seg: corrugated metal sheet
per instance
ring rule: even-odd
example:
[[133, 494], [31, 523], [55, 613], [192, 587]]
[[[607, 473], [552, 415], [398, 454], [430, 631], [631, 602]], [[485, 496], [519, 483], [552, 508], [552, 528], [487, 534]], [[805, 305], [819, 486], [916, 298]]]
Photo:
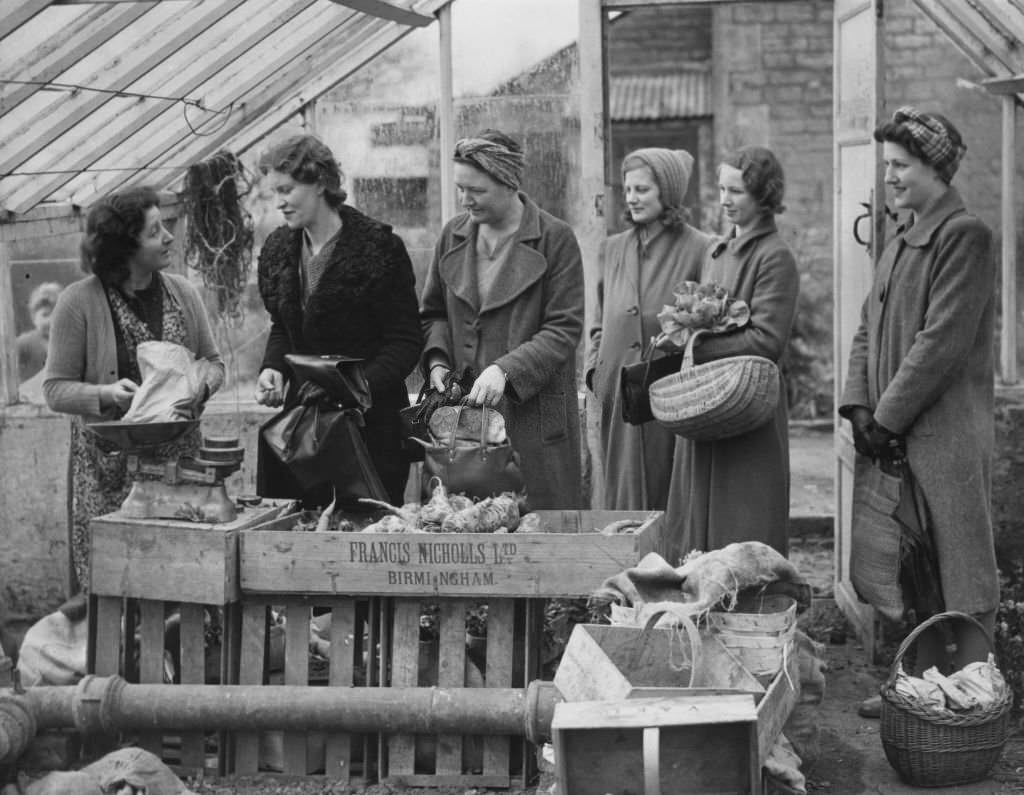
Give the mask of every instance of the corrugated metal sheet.
[[225, 148], [240, 153], [419, 25], [430, 24], [436, 11], [453, 0], [117, 0], [0, 0], [0, 209], [21, 214], [44, 201], [66, 201], [83, 207], [110, 191], [141, 182], [173, 190], [189, 165]]
[[637, 75], [612, 77], [609, 88], [609, 113], [613, 121], [630, 121], [692, 118], [712, 115], [710, 72], [705, 70], [691, 70], [668, 75]]
[[920, 11], [935, 22], [961, 51], [982, 70], [992, 77], [1007, 77], [1024, 72], [1024, 0], [913, 0]]

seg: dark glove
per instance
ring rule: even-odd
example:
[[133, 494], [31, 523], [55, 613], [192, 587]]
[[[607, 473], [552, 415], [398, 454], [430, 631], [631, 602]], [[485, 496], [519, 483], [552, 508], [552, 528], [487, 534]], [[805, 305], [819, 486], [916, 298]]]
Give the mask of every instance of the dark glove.
[[868, 438], [874, 423], [873, 414], [867, 407], [858, 406], [853, 408], [849, 415], [855, 448], [858, 453], [868, 456], [873, 457], [873, 446]]

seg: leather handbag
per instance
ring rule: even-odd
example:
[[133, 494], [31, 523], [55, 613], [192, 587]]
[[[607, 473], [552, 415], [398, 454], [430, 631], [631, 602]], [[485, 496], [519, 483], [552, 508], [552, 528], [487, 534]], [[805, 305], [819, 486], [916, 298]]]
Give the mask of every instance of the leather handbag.
[[[433, 410], [439, 403], [434, 397], [439, 394], [429, 386], [429, 382], [425, 381], [420, 391], [415, 404], [398, 410], [401, 429], [401, 447], [409, 461], [418, 462], [424, 459], [424, 444], [430, 444], [432, 440], [428, 428], [428, 421]], [[426, 400], [428, 395], [432, 397], [431, 401]]]
[[[263, 447], [284, 466], [299, 488], [307, 492], [325, 484], [333, 486], [337, 500], [368, 498], [388, 501], [388, 495], [374, 465], [361, 432], [363, 421], [361, 411], [351, 408], [338, 408], [323, 400], [316, 400], [286, 408], [262, 426], [260, 436]], [[264, 484], [261, 496], [277, 496], [266, 492], [274, 490], [274, 484]]]
[[627, 424], [640, 425], [654, 419], [650, 404], [649, 387], [655, 380], [679, 371], [683, 358], [683, 352], [668, 354], [658, 358], [654, 358], [655, 349], [652, 343], [640, 362], [622, 367], [620, 373], [620, 386], [622, 417]]
[[[523, 493], [524, 483], [518, 455], [507, 439], [502, 444], [489, 444], [486, 440], [487, 429], [490, 425], [488, 414], [494, 410], [483, 406], [479, 440], [468, 442], [459, 439], [459, 417], [452, 425], [448, 437], [426, 446], [422, 472], [422, 486], [424, 495], [429, 496], [429, 484], [433, 478], [437, 477], [449, 493], [465, 495], [475, 499], [481, 499], [507, 492]], [[459, 412], [474, 409], [460, 405]]]
[[338, 355], [286, 354], [284, 358], [299, 382], [311, 382], [322, 388], [333, 402], [346, 409], [353, 408], [365, 411], [373, 406], [369, 385], [363, 369], [363, 359]]

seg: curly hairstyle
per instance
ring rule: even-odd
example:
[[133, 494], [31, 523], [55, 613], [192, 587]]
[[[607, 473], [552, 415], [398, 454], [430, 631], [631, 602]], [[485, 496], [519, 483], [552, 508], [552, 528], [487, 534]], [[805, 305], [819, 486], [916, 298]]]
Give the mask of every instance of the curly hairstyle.
[[[889, 119], [879, 124], [873, 132], [873, 139], [880, 143], [888, 142], [895, 143], [903, 147], [911, 155], [926, 164], [936, 167], [933, 157], [926, 153], [922, 147], [920, 139], [914, 136], [907, 124]], [[943, 126], [953, 146], [959, 148], [966, 148], [961, 134], [957, 127], [947, 118], [943, 114], [929, 112], [928, 116], [937, 121]], [[952, 175], [945, 181], [950, 182]]]
[[[663, 200], [663, 208], [658, 220], [666, 228], [685, 226], [691, 220], [691, 211], [683, 205], [672, 207], [665, 205]], [[641, 159], [628, 154], [623, 160], [621, 166], [621, 172], [624, 183], [626, 171], [642, 168], [648, 168], [656, 185], [659, 189], [659, 193], [664, 197], [666, 191], [659, 181], [658, 176], [650, 166]], [[632, 226], [638, 226], [627, 205], [622, 211], [622, 220]]]
[[297, 182], [309, 185], [321, 185], [324, 189], [324, 199], [332, 209], [337, 209], [347, 200], [347, 193], [342, 186], [345, 178], [339, 163], [329, 148], [315, 136], [304, 134], [291, 137], [270, 149], [260, 158], [259, 169], [265, 175], [272, 171], [276, 171], [287, 174]]
[[149, 187], [137, 187], [111, 194], [92, 206], [87, 216], [85, 234], [80, 247], [82, 268], [85, 272], [95, 274], [105, 286], [114, 286], [122, 284], [129, 278], [131, 257], [140, 249], [139, 239], [144, 227], [148, 210], [161, 204], [156, 191]]
[[739, 149], [723, 158], [719, 166], [726, 165], [737, 169], [741, 172], [744, 185], [761, 209], [763, 215], [780, 214], [786, 210], [783, 200], [785, 191], [785, 176], [781, 165], [773, 152], [762, 146], [747, 146]]

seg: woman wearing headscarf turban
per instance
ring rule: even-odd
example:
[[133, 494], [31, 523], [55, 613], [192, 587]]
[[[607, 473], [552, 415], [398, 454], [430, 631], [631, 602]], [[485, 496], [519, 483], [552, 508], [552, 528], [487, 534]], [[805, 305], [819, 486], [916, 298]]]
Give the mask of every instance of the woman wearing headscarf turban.
[[581, 507], [580, 443], [575, 356], [583, 325], [584, 291], [580, 249], [571, 227], [544, 211], [520, 190], [525, 161], [518, 143], [499, 131], [488, 130], [457, 142], [454, 155], [454, 181], [464, 213], [451, 220], [442, 231], [424, 285], [420, 312], [426, 338], [422, 364], [432, 386], [443, 391], [445, 378], [452, 369], [461, 375], [469, 368], [474, 379], [467, 397], [470, 403], [496, 407], [504, 417], [510, 441], [520, 455], [527, 499], [532, 509]]
[[[886, 183], [903, 222], [881, 254], [852, 347], [838, 414], [851, 422], [857, 453], [855, 479], [896, 439], [901, 439], [930, 516], [946, 608], [976, 615], [992, 638], [999, 589], [994, 548], [990, 496], [991, 459], [994, 442], [994, 358], [995, 264], [992, 231], [967, 211], [959, 192], [950, 184], [966, 150], [958, 130], [942, 116], [904, 107], [874, 130], [874, 139], [882, 143]], [[966, 660], [983, 659], [985, 644], [968, 643]]]
[[[741, 328], [702, 339], [694, 349], [695, 365], [735, 356], [758, 355], [779, 363], [788, 345], [800, 289], [795, 257], [777, 230], [775, 215], [784, 212], [785, 176], [780, 162], [768, 148], [748, 145], [726, 156], [718, 166], [719, 202], [732, 228], [725, 238], [715, 243], [703, 268], [700, 280], [720, 284], [733, 298], [745, 301], [752, 312], [749, 322]], [[783, 388], [773, 417], [765, 424], [739, 436], [713, 441], [680, 440], [677, 446], [666, 519], [680, 546], [677, 552], [717, 549], [734, 542], [754, 540], [768, 544], [784, 555], [788, 552], [789, 474], [788, 404]]]
[[604, 475], [604, 506], [612, 510], [665, 510], [677, 435], [654, 422], [634, 426], [623, 421], [619, 379], [622, 366], [639, 362], [647, 342], [661, 330], [656, 315], [671, 298], [673, 289], [685, 280], [697, 280], [712, 238], [688, 224], [684, 203], [694, 159], [687, 151], [645, 147], [630, 153], [623, 160], [621, 169], [627, 207], [625, 217], [631, 228], [607, 239], [601, 249], [595, 316], [590, 331], [585, 378], [599, 406], [601, 451]]

